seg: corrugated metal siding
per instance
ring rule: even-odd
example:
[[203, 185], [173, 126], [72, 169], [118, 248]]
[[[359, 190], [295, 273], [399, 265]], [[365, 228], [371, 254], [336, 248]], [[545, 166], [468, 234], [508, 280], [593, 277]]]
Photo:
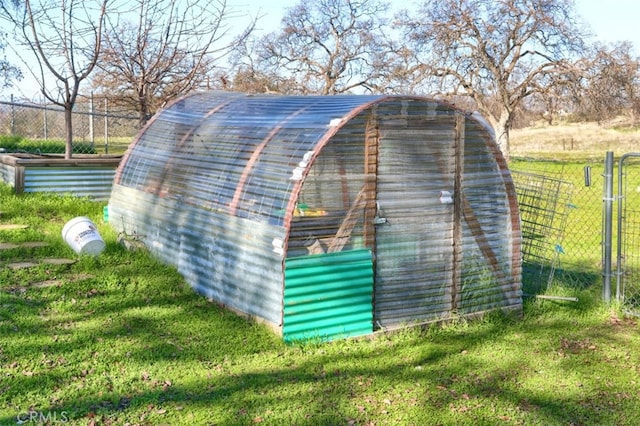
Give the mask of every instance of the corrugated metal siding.
[[276, 325], [280, 325], [282, 314], [282, 288], [283, 282], [282, 255], [274, 252], [273, 241], [284, 237], [284, 229], [207, 210], [195, 205], [183, 203], [180, 198], [162, 197], [116, 185], [109, 205], [110, 211], [109, 223], [121, 232], [145, 243], [151, 252], [164, 262], [175, 266], [185, 279], [198, 293], [241, 311], [264, 319]]
[[287, 259], [285, 266], [285, 283], [283, 337], [285, 341], [316, 339], [327, 340], [368, 334], [373, 331], [372, 297], [373, 289], [373, 275], [372, 256], [370, 250], [355, 250]]
[[110, 196], [113, 181], [115, 173], [115, 166], [111, 167], [85, 167], [81, 166], [69, 167], [24, 167], [24, 192], [54, 192], [72, 194], [78, 196], [84, 196], [100, 200], [107, 200]]
[[2, 182], [11, 186], [15, 188], [15, 166], [10, 165], [0, 162], [0, 178]]

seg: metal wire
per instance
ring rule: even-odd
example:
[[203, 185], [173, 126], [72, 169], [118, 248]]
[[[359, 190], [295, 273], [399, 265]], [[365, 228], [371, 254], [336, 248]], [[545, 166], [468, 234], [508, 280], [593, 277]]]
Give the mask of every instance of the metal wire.
[[512, 172], [519, 204], [522, 226], [523, 284], [525, 292], [536, 293], [547, 290], [553, 282], [556, 270], [560, 267], [561, 257], [565, 252], [563, 245], [564, 234], [570, 209], [573, 190], [573, 185], [569, 182], [557, 178], [530, 172]]

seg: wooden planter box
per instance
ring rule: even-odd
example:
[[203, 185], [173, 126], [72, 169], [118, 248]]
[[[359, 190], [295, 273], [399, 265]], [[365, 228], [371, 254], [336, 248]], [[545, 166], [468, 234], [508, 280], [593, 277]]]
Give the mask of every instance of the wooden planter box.
[[70, 160], [58, 155], [40, 155], [16, 153], [0, 155], [0, 181], [13, 187], [17, 194], [28, 192], [54, 192], [88, 197], [98, 200], [107, 200], [110, 196], [114, 175], [123, 155], [76, 155]]

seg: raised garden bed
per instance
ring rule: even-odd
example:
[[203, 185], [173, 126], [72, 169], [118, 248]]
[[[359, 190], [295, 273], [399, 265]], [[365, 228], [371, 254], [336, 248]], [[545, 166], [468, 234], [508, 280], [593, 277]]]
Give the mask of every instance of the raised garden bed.
[[61, 155], [41, 155], [21, 153], [13, 153], [9, 154], [0, 154], [0, 181], [13, 187], [16, 193], [33, 192], [49, 192], [66, 193], [78, 196], [85, 196], [99, 200], [105, 200], [109, 198], [114, 176], [122, 155], [87, 155], [77, 154], [71, 159], [66, 159]]

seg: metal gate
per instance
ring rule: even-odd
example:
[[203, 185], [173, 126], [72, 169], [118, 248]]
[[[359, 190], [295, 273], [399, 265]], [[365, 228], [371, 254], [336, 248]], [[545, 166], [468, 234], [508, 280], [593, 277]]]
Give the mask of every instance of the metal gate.
[[640, 316], [640, 153], [629, 153], [622, 156], [619, 161], [618, 172], [618, 214], [617, 223], [618, 227], [617, 254], [617, 273], [616, 292], [617, 300], [622, 303], [624, 310], [630, 314]]

